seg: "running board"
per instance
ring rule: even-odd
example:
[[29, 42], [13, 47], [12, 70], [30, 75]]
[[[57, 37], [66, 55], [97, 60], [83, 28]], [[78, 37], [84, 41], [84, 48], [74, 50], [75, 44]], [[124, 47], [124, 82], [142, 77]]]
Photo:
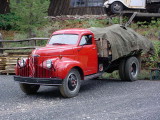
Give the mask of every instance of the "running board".
[[84, 76], [84, 80], [90, 80], [98, 77], [102, 75], [104, 73], [102, 72], [100, 73], [98, 73], [86, 76], [85, 78]]

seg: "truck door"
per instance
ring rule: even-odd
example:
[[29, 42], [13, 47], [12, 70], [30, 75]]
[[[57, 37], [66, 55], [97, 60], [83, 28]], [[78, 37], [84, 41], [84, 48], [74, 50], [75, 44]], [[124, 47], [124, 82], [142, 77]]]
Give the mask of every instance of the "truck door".
[[95, 43], [94, 45], [94, 40], [92, 36], [93, 35], [83, 35], [79, 44], [78, 49], [79, 47], [78, 52], [78, 58], [81, 63], [83, 63], [84, 71], [86, 72], [83, 74], [87, 75], [97, 73], [98, 67], [98, 62], [97, 49]]
[[146, 0], [129, 0], [129, 4], [130, 2], [129, 7], [130, 8], [136, 8], [145, 9], [146, 5]]

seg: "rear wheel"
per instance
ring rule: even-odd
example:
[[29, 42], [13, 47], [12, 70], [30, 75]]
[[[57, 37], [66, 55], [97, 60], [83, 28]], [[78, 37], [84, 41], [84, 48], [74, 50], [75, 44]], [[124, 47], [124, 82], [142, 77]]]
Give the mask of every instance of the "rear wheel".
[[60, 87], [60, 91], [62, 95], [63, 96], [68, 98], [73, 97], [75, 97], [78, 93], [79, 92], [81, 83], [80, 82], [81, 79], [80, 74], [77, 69], [72, 69], [67, 76], [63, 81], [62, 85]]
[[128, 81], [133, 81], [137, 80], [138, 75], [139, 73], [140, 65], [138, 59], [135, 57], [131, 57], [127, 59], [125, 66], [125, 79]]
[[34, 85], [28, 84], [20, 83], [20, 87], [23, 92], [27, 94], [33, 94], [37, 93], [38, 89], [39, 91], [40, 85]]
[[111, 12], [114, 13], [119, 13], [123, 11], [123, 4], [120, 2], [115, 2], [111, 4]]
[[122, 59], [119, 66], [119, 75], [122, 81], [123, 79], [123, 82], [126, 78], [125, 77], [125, 66], [126, 60], [124, 59]]

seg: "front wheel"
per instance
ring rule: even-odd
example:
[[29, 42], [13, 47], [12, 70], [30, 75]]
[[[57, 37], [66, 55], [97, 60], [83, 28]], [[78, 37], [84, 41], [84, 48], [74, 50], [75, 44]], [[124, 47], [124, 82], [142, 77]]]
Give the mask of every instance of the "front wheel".
[[63, 81], [62, 85], [60, 87], [60, 91], [63, 97], [72, 98], [70, 97], [75, 97], [78, 93], [80, 89], [81, 84], [80, 81], [81, 79], [80, 74], [77, 69], [72, 69], [67, 76]]
[[123, 11], [123, 4], [120, 2], [115, 2], [111, 4], [111, 12], [114, 13], [119, 13]]
[[23, 92], [27, 94], [33, 94], [37, 93], [38, 89], [39, 91], [40, 85], [34, 85], [28, 84], [20, 83], [20, 87]]

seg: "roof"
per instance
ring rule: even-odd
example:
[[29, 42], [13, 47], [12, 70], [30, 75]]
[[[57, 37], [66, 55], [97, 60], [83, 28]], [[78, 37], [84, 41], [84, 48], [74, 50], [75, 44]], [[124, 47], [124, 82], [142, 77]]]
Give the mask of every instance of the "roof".
[[87, 29], [77, 28], [70, 28], [72, 29], [67, 29], [55, 31], [53, 34], [55, 35], [56, 34], [79, 34], [92, 33], [91, 31]]

